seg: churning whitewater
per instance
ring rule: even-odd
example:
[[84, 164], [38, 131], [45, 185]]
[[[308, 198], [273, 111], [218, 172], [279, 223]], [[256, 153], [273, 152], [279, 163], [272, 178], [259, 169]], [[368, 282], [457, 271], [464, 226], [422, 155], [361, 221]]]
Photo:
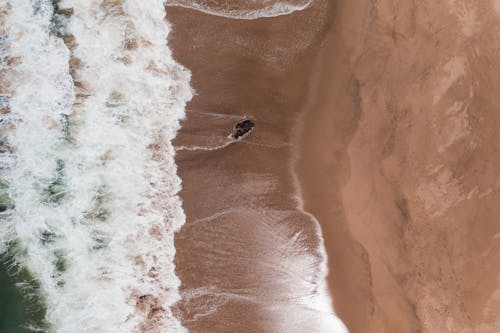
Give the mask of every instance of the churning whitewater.
[[1, 251], [12, 257], [15, 267], [29, 270], [39, 287], [47, 307], [46, 320], [49, 326], [43, 330], [65, 333], [86, 332], [181, 332], [186, 331], [170, 311], [170, 306], [178, 300], [179, 280], [175, 277], [173, 235], [186, 220], [177, 194], [180, 189], [171, 141], [175, 137], [187, 101], [191, 98], [190, 73], [174, 61], [166, 42], [169, 31], [162, 0], [109, 0], [99, 1], [87, 0], [0, 0], [2, 94], [1, 99], [1, 221], [0, 225]]

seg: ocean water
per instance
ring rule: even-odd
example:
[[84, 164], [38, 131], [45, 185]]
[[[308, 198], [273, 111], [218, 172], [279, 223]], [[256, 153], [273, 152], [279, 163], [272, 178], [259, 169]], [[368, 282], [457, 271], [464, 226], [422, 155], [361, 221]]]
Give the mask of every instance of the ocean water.
[[[53, 332], [183, 332], [184, 328], [170, 311], [170, 306], [178, 300], [178, 280], [174, 272], [173, 234], [185, 221], [177, 193], [180, 189], [171, 141], [176, 135], [186, 102], [191, 98], [190, 72], [174, 62], [166, 42], [170, 28], [164, 19], [165, 11], [162, 1], [93, 1], [1, 0], [0, 4], [2, 35], [2, 56], [1, 179], [1, 197], [0, 251], [11, 261], [9, 273], [27, 271], [32, 277], [30, 283], [45, 305], [46, 327], [33, 328]], [[3, 279], [9, 286], [21, 275], [4, 275]], [[13, 305], [18, 301], [18, 294], [9, 288]], [[23, 321], [23, 315], [17, 310], [18, 321]]]
[[[193, 304], [201, 295], [217, 299], [212, 303], [203, 303], [203, 312], [192, 305], [195, 318], [208, 318], [233, 298], [258, 307], [279, 332], [306, 332], [314, 322], [314, 332], [346, 332], [345, 328], [334, 314], [324, 283], [327, 270], [320, 229], [314, 217], [302, 211], [273, 211], [262, 216], [251, 210], [245, 213], [249, 220], [257, 222], [238, 246], [209, 237], [218, 231], [212, 223], [208, 230], [189, 235], [192, 226], [185, 231], [198, 246], [216, 243], [229, 250], [220, 252], [237, 262], [233, 268], [245, 272], [251, 268], [260, 270], [259, 284], [252, 279], [249, 287], [234, 284], [224, 270], [218, 271], [215, 280], [228, 279], [226, 295], [211, 284], [180, 294], [174, 263], [174, 233], [184, 225], [185, 217], [178, 194], [181, 184], [174, 159], [175, 150], [171, 143], [185, 114], [185, 105], [193, 96], [189, 71], [174, 61], [167, 43], [170, 27], [165, 18], [164, 0], [0, 0], [0, 162], [0, 333], [35, 332], [77, 333], [82, 332], [187, 332], [171, 309], [175, 303]], [[285, 15], [309, 7], [310, 0], [208, 1], [168, 0], [167, 5], [185, 7], [232, 19], [253, 19]], [[217, 145], [176, 147], [178, 151], [208, 151], [224, 149], [235, 142], [224, 136]], [[217, 253], [203, 261], [218, 269], [221, 262]], [[295, 228], [314, 225], [312, 244], [305, 233]], [[279, 222], [272, 233], [268, 225]], [[237, 260], [249, 256], [256, 262]]]
[[11, 269], [12, 267], [8, 261], [4, 259], [0, 263], [0, 332], [5, 333], [25, 333], [32, 332], [34, 327], [43, 328], [47, 326], [44, 319], [46, 310], [43, 301], [40, 297], [39, 290], [36, 289], [37, 285], [33, 280], [32, 276], [25, 271], [14, 273]]

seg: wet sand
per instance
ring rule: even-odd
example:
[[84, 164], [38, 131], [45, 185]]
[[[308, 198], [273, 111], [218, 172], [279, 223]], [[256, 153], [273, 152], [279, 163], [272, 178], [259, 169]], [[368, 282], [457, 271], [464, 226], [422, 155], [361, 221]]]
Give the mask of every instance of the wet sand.
[[[180, 149], [177, 156], [187, 223], [176, 237], [176, 263], [183, 299], [175, 310], [192, 332], [285, 332], [328, 331], [318, 326], [306, 326], [321, 320], [307, 312], [303, 324], [292, 321], [304, 311], [286, 302], [286, 285], [296, 285], [296, 274], [322, 276], [317, 270], [303, 270], [302, 262], [320, 263], [320, 240], [315, 234], [313, 220], [301, 211], [300, 204], [320, 222], [327, 250], [330, 273], [328, 280], [336, 311], [352, 333], [381, 332], [498, 332], [500, 232], [497, 206], [500, 186], [498, 145], [499, 107], [499, 52], [498, 46], [500, 7], [497, 2], [457, 1], [439, 2], [394, 1], [390, 4], [365, 1], [316, 1], [312, 8], [286, 16], [248, 21], [226, 19], [180, 8], [166, 8], [174, 30], [170, 42], [175, 58], [192, 71], [192, 83], [198, 94], [188, 106], [187, 117], [175, 143]], [[214, 151], [198, 149], [222, 146], [236, 121], [246, 116], [255, 121], [256, 128], [247, 139]], [[303, 248], [288, 252], [287, 241], [299, 233]], [[287, 261], [287, 253], [298, 253], [294, 260]]]
[[[308, 10], [306, 15], [300, 13], [274, 18], [244, 21], [218, 17], [183, 8], [168, 7], [168, 19], [173, 26], [170, 42], [175, 58], [192, 71], [192, 84], [197, 94], [187, 107], [187, 117], [176, 140], [178, 173], [183, 181], [183, 189], [180, 194], [187, 217], [186, 224], [175, 238], [177, 274], [181, 281], [182, 300], [177, 309], [184, 325], [194, 332], [299, 332], [310, 329], [317, 332], [325, 332], [332, 316], [311, 309], [306, 299], [318, 293], [324, 278], [322, 246], [316, 222], [307, 214], [297, 209], [296, 189], [292, 172], [292, 157], [293, 129], [306, 95], [311, 62], [326, 31], [331, 10], [326, 2], [318, 2], [317, 6]], [[236, 123], [247, 116], [256, 124], [254, 131], [243, 140], [226, 146], [227, 139]]]

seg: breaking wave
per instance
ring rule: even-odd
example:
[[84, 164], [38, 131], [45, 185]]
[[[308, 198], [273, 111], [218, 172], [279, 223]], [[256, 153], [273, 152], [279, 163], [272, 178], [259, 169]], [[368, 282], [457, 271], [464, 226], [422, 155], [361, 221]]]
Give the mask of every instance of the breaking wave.
[[100, 1], [64, 0], [60, 2], [45, 0], [0, 0], [2, 94], [0, 100], [1, 121], [0, 194], [0, 251], [11, 255], [18, 269], [27, 269], [37, 281], [46, 304], [46, 320], [56, 332], [181, 332], [186, 331], [170, 311], [170, 306], [177, 301], [179, 280], [175, 277], [173, 235], [185, 219], [177, 193], [180, 189], [171, 141], [175, 136], [187, 102], [192, 96], [189, 72], [175, 62], [166, 44], [169, 31], [163, 1], [108, 0]]

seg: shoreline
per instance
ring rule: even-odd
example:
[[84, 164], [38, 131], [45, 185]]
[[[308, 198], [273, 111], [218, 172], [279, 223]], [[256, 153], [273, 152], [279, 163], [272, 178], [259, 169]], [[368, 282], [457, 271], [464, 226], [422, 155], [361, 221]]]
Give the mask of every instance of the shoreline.
[[367, 314], [371, 311], [370, 271], [366, 261], [368, 257], [363, 248], [351, 235], [343, 207], [341, 191], [349, 176], [349, 168], [346, 151], [357, 129], [360, 115], [359, 104], [359, 86], [350, 69], [349, 48], [342, 39], [340, 27], [344, 24], [343, 19], [359, 20], [363, 18], [350, 16], [342, 18], [343, 11], [342, 4], [338, 3], [335, 9], [338, 20], [334, 21], [323, 42], [321, 48], [313, 61], [314, 65], [310, 77], [308, 95], [295, 129], [296, 134], [295, 153], [295, 168], [303, 197], [303, 208], [317, 219], [321, 227], [325, 247], [328, 257], [328, 271], [327, 282], [334, 308], [351, 332], [368, 332]]
[[[499, 51], [488, 43], [496, 31], [485, 27], [498, 26], [498, 14], [491, 10], [492, 3], [474, 3], [458, 12], [453, 3], [388, 5], [384, 4], [356, 4], [339, 1], [334, 26], [320, 51], [303, 122], [304, 127], [300, 142], [302, 158], [298, 165], [305, 200], [304, 205], [321, 223], [329, 260], [329, 284], [337, 312], [352, 333], [481, 331], [491, 333], [499, 331], [500, 324], [495, 316], [500, 307], [496, 300], [500, 285], [493, 282], [500, 273], [500, 268], [478, 265], [478, 259], [496, 262], [500, 256], [490, 250], [499, 245], [497, 216], [490, 211], [498, 197], [498, 178], [492, 170], [500, 162], [491, 155], [499, 135], [486, 124], [498, 124], [498, 99], [490, 95], [491, 87], [500, 87], [500, 80], [491, 75], [485, 60], [499, 56]], [[439, 29], [439, 21], [457, 29]], [[476, 173], [477, 167], [486, 171], [480, 175]], [[467, 50], [471, 44], [475, 50], [472, 54]]]
[[[488, 92], [500, 89], [500, 81], [491, 75], [498, 52], [488, 41], [493, 38], [497, 15], [485, 4], [472, 3], [465, 17], [450, 3], [428, 3], [398, 2], [398, 5], [324, 0], [303, 11], [272, 19], [232, 20], [180, 8], [169, 8], [167, 15], [174, 29], [171, 43], [175, 59], [192, 71], [192, 83], [197, 94], [187, 107], [187, 117], [174, 144], [196, 149], [179, 151], [176, 158], [183, 185], [181, 195], [188, 221], [176, 237], [176, 271], [181, 281], [181, 297], [176, 312], [191, 331], [292, 331], [286, 314], [304, 311], [285, 302], [301, 283], [315, 292], [322, 286], [322, 243], [328, 256], [328, 284], [336, 311], [351, 333], [434, 332], [452, 333], [464, 329], [496, 333], [500, 324], [494, 314], [500, 307], [497, 301], [499, 267], [481, 267], [477, 259], [497, 262], [500, 230], [494, 208], [500, 192], [495, 166], [500, 164], [493, 142], [500, 142], [494, 124], [498, 124], [498, 100]], [[243, 140], [219, 149], [237, 120], [248, 117], [256, 124], [254, 131]], [[303, 324], [311, 331], [332, 331], [320, 326], [323, 320], [308, 312]], [[315, 219], [321, 226], [323, 239], [316, 234]], [[457, 29], [442, 29], [444, 23]]]
[[[317, 1], [313, 7], [284, 16], [254, 20], [237, 20], [209, 15], [184, 8], [168, 7], [167, 16], [173, 27], [170, 42], [175, 59], [192, 71], [192, 85], [197, 93], [186, 109], [187, 116], [176, 139], [178, 173], [184, 184], [180, 193], [187, 218], [186, 223], [176, 235], [176, 272], [181, 281], [181, 300], [174, 311], [182, 318], [182, 322], [193, 332], [220, 331], [265, 332], [282, 331], [345, 332], [325, 302], [322, 287], [324, 283], [324, 258], [321, 239], [314, 218], [297, 207], [297, 195], [294, 180], [291, 149], [293, 129], [305, 97], [312, 64], [310, 60], [317, 51], [328, 29], [331, 16], [330, 5], [327, 1]], [[224, 144], [237, 121], [246, 118], [251, 119], [256, 126], [248, 137], [229, 145]], [[302, 318], [299, 324], [286, 319], [290, 312]]]

